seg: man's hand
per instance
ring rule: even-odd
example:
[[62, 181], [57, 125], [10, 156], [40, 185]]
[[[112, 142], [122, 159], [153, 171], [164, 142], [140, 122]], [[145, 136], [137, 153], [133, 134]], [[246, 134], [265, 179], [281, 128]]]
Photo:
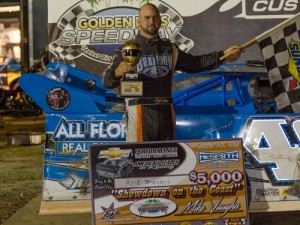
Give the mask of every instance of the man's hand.
[[224, 55], [221, 59], [223, 60], [224, 59], [230, 62], [233, 62], [237, 60], [244, 51], [244, 49], [239, 46], [235, 45], [228, 48], [229, 49], [224, 50]]
[[123, 77], [121, 76], [125, 73], [132, 72], [134, 71], [134, 66], [132, 66], [128, 64], [124, 61], [119, 64], [119, 65], [115, 70], [115, 74], [117, 78]]

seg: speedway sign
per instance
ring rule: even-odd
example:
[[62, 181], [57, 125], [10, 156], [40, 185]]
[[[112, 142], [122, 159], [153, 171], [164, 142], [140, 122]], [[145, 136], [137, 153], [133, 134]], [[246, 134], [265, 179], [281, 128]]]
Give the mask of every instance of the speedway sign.
[[177, 224], [182, 221], [192, 225], [192, 221], [203, 224], [224, 224], [234, 222], [241, 224], [249, 224], [246, 191], [246, 183], [241, 139], [229, 139], [231, 140], [175, 142], [158, 142], [99, 145], [91, 145], [89, 150], [90, 180], [91, 187], [94, 224], [148, 224], [158, 222], [162, 224]]
[[[107, 66], [112, 62], [115, 50], [127, 41], [135, 38], [139, 31], [140, 25], [138, 21], [138, 12], [141, 5], [148, 1], [115, 1], [117, 0], [103, 1], [98, 0], [92, 1], [67, 1], [49, 0], [49, 12], [48, 21], [51, 32], [49, 32], [49, 39], [52, 40], [49, 44], [50, 60], [72, 65], [93, 74], [101, 75]], [[159, 31], [160, 37], [169, 39], [175, 42], [183, 50], [188, 51], [194, 46], [194, 42], [189, 38], [181, 34], [181, 30], [183, 25], [183, 18], [171, 7], [162, 1], [150, 1], [155, 4], [161, 12], [161, 17], [162, 23]], [[61, 5], [62, 9], [58, 11], [56, 5]], [[83, 58], [86, 63], [81, 63]]]

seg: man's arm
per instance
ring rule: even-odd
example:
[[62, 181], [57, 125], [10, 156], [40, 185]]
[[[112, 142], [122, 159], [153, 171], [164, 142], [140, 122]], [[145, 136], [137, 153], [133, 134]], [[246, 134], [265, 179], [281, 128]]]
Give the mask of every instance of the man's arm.
[[207, 54], [199, 55], [195, 56], [189, 53], [186, 53], [177, 48], [178, 50], [178, 55], [176, 67], [176, 70], [180, 70], [184, 72], [190, 72], [188, 73], [198, 72], [206, 70], [211, 70], [216, 68], [221, 64], [224, 62], [219, 59], [224, 55], [223, 51], [218, 52], [214, 52]]
[[[178, 52], [178, 56], [177, 60], [176, 69], [185, 72], [198, 72], [202, 71], [215, 69], [219, 67], [225, 60], [232, 62], [238, 59], [242, 51], [242, 49], [238, 46], [232, 46], [227, 49], [223, 51], [215, 52], [217, 51], [206, 54], [200, 55], [195, 56], [191, 54], [183, 52], [177, 47]], [[235, 54], [231, 55], [224, 60], [219, 59], [227, 53], [225, 52], [230, 52], [234, 51], [235, 49]]]
[[104, 73], [103, 79], [103, 83], [106, 88], [114, 88], [120, 85], [120, 77], [116, 76], [115, 71], [116, 69], [120, 64], [123, 60], [122, 55], [122, 53], [120, 49], [115, 50], [115, 54], [112, 62], [106, 69]]

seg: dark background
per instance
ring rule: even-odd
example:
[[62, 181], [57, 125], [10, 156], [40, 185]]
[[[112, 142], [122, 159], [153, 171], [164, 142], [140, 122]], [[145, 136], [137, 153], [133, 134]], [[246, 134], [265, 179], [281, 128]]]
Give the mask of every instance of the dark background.
[[[4, 24], [5, 28], [9, 27], [13, 23], [19, 23], [21, 32], [21, 41], [20, 45], [21, 47], [22, 65], [29, 66], [29, 60], [30, 56], [33, 60], [38, 60], [48, 43], [47, 14], [48, 16], [47, 0], [0, 0], [0, 7], [15, 6], [20, 6], [21, 10], [18, 12], [0, 12], [0, 23]], [[32, 20], [30, 21], [29, 16], [29, 6], [32, 2]], [[30, 40], [32, 44], [33, 54], [30, 55], [29, 50], [29, 46]], [[29, 31], [29, 24], [32, 23], [32, 32]]]

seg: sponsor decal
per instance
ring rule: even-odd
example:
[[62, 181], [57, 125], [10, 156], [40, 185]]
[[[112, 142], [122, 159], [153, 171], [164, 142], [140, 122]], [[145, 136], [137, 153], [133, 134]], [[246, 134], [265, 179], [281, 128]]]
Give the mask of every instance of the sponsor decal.
[[81, 142], [71, 141], [73, 142], [67, 141], [58, 141], [57, 144], [57, 154], [62, 155], [79, 155], [86, 154], [88, 153], [89, 145], [93, 144], [93, 142]]
[[239, 151], [237, 150], [233, 150], [235, 151], [221, 152], [214, 153], [212, 152], [203, 152], [199, 151], [198, 154], [199, 159], [199, 163], [213, 162], [218, 161], [224, 161], [222, 162], [231, 161], [239, 161], [240, 159], [239, 155]]
[[203, 223], [203, 225], [219, 225], [217, 223], [211, 222], [206, 222], [208, 223]]
[[122, 213], [120, 212], [119, 212], [117, 208], [115, 209], [114, 203], [112, 203], [109, 208], [108, 208], [101, 206], [101, 207], [103, 211], [103, 216], [97, 221], [102, 222], [115, 222], [130, 221], [139, 220], [139, 218], [115, 218], [115, 216], [117, 216]]
[[103, 218], [102, 216], [101, 221], [105, 221], [110, 219], [114, 217], [116, 215], [120, 213], [115, 209], [114, 208], [114, 203], [112, 203], [109, 208], [106, 208], [102, 206], [101, 207], [103, 211]]
[[249, 19], [265, 19], [284, 18], [288, 18], [295, 14], [299, 12], [299, 0], [256, 0], [252, 1], [242, 0], [242, 14], [238, 17], [243, 17]]
[[244, 218], [240, 219], [228, 219], [224, 220], [224, 224], [227, 225], [242, 225], [246, 223], [246, 219]]
[[277, 188], [258, 188], [260, 189], [256, 189], [256, 192], [257, 196], [261, 197], [270, 196], [280, 195], [280, 190]]
[[[142, 57], [142, 59], [137, 65], [137, 71], [143, 71], [143, 74], [148, 77], [150, 78], [154, 78], [166, 76], [169, 72], [169, 68], [173, 67], [172, 66], [172, 62], [171, 57], [169, 54], [168, 56], [164, 55], [160, 55], [155, 57], [156, 58], [167, 58], [164, 61], [160, 62], [160, 60], [154, 60], [153, 63], [149, 64], [149, 61], [152, 61], [154, 57], [152, 56], [150, 56]], [[165, 64], [159, 65], [163, 62]]]
[[53, 133], [51, 138], [56, 144], [56, 148], [57, 154], [62, 155], [87, 155], [89, 148], [89, 146], [95, 144], [99, 144], [104, 141], [106, 142], [117, 141], [121, 142], [125, 141], [126, 131], [123, 121], [112, 120], [108, 121], [104, 120], [92, 120], [88, 121], [78, 120], [67, 120], [62, 116]]
[[70, 96], [68, 92], [65, 89], [61, 88], [54, 88], [47, 92], [46, 96], [46, 100], [49, 107], [53, 109], [58, 111], [63, 110], [69, 105], [70, 101]]
[[153, 198], [149, 199], [144, 199], [133, 203], [130, 207], [130, 211], [134, 214], [138, 216], [151, 218], [154, 217], [161, 217], [166, 216], [172, 213], [177, 209], [177, 205], [173, 202], [171, 200], [165, 199], [156, 198]]
[[[205, 1], [201, 4], [197, 4], [199, 0], [188, 0], [188, 2], [179, 1], [165, 0], [167, 2], [179, 12], [182, 16], [186, 17], [190, 17], [204, 12], [211, 9], [213, 7], [219, 6], [217, 13], [222, 13], [232, 9], [236, 8], [237, 6], [242, 8], [242, 12], [240, 15], [236, 15], [234, 18], [242, 17], [248, 19], [266, 19], [283, 18], [287, 18], [299, 12], [300, 5], [298, 0], [243, 0], [233, 0], [221, 1], [217, 0], [213, 1]], [[190, 7], [184, 7], [184, 4], [188, 4], [192, 6]], [[194, 5], [198, 7], [193, 7]]]
[[119, 148], [109, 148], [108, 150], [104, 150], [99, 153], [98, 158], [102, 158], [115, 159], [121, 159], [123, 157], [129, 157], [129, 154], [130, 156], [132, 150], [122, 150]]
[[219, 225], [217, 223], [211, 222], [207, 222], [202, 225]]
[[[243, 132], [243, 137], [247, 160], [256, 168], [263, 168], [265, 171], [272, 185], [277, 186], [291, 185], [298, 181], [299, 181], [299, 174], [298, 170], [299, 166], [299, 148], [300, 140], [299, 136], [300, 132], [300, 117], [295, 117], [291, 118], [286, 116], [287, 117], [251, 117], [247, 122]], [[285, 155], [289, 157], [281, 157]], [[286, 165], [290, 165], [287, 168]]]
[[[69, 190], [74, 190], [78, 191], [83, 194], [89, 193], [90, 191], [90, 183], [88, 179], [87, 180], [88, 171], [82, 170], [78, 170], [78, 172], [81, 176], [78, 175], [74, 173], [70, 173], [70, 171], [64, 171], [61, 166], [60, 169], [60, 175], [64, 175], [66, 177], [58, 181], [60, 185]], [[56, 167], [59, 168], [59, 166]]]
[[177, 224], [179, 225], [192, 225], [191, 222], [181, 222], [179, 223]]
[[112, 121], [100, 120], [91, 120], [86, 122], [81, 120], [66, 120], [62, 117], [56, 128], [53, 134], [52, 139], [56, 141], [77, 140], [87, 140], [85, 139], [94, 140], [118, 140], [125, 139], [126, 132], [125, 129], [125, 125], [120, 121], [110, 120]]
[[292, 90], [299, 86], [300, 79], [299, 75], [300, 71], [300, 42], [292, 40], [288, 45], [289, 54], [290, 56], [288, 66], [288, 70], [292, 75], [293, 77], [290, 82], [289, 86], [289, 90]]

